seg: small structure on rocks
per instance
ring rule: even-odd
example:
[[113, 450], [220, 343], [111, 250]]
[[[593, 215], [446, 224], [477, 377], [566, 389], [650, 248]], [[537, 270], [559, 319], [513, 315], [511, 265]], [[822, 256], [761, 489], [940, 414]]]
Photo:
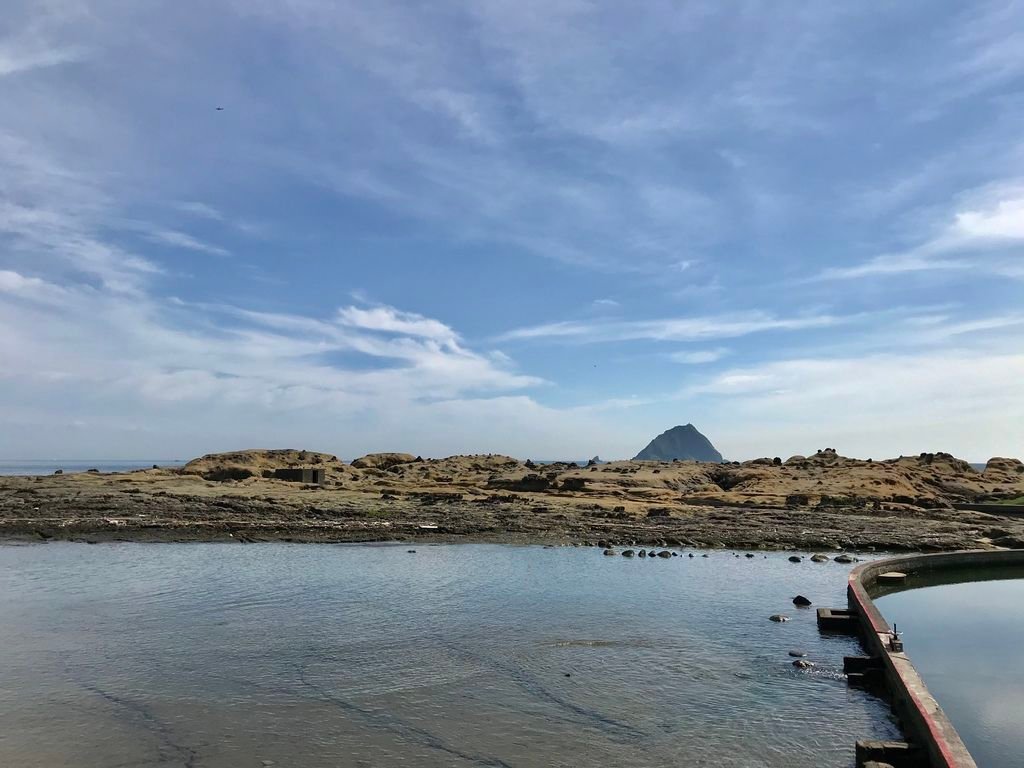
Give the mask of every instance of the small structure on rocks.
[[314, 468], [304, 467], [300, 468], [293, 467], [289, 468], [278, 468], [273, 471], [273, 478], [290, 482], [295, 482], [308, 484], [323, 485], [325, 481], [326, 473], [324, 468]]

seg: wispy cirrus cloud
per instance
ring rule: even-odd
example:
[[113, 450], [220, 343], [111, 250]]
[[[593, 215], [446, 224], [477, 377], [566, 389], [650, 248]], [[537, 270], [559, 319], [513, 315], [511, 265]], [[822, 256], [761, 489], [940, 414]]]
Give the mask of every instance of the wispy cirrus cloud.
[[[310, 435], [387, 449], [413, 432], [425, 447], [458, 432], [467, 451], [530, 435], [551, 455], [593, 455], [611, 442], [629, 455], [686, 409], [711, 421], [718, 398], [730, 403], [708, 427], [726, 432], [735, 413], [754, 424], [769, 406], [759, 385], [785, 387], [802, 373], [818, 389], [830, 384], [815, 366], [774, 370], [771, 364], [831, 360], [833, 375], [856, 376], [855, 360], [899, 376], [898, 359], [1005, 357], [1015, 337], [1020, 261], [1024, 106], [1017, 95], [1024, 5], [981, 0], [969, 9], [748, 3], [741, 10], [710, 2], [622, 7], [569, 0], [446, 3], [444, 9], [388, 0], [212, 0], [199, 18], [172, 4], [9, 1], [0, 38], [0, 304], [4, 326], [0, 422], [22, 424], [25, 445], [47, 432], [30, 424], [111, 424], [107, 446], [148, 430], [203, 430], [190, 445]], [[812, 398], [802, 424], [843, 425], [835, 400]], [[892, 384], [861, 415], [885, 421], [908, 394]], [[720, 392], [677, 393], [726, 375]], [[977, 435], [996, 421], [983, 413]], [[986, 394], [966, 387], [963, 401]]]
[[146, 238], [155, 243], [217, 256], [228, 256], [230, 252], [225, 249], [200, 240], [193, 236], [180, 231], [164, 229], [158, 229], [145, 234]]
[[[22, 413], [42, 412], [53, 397], [87, 404], [90, 420], [109, 419], [108, 432], [157, 409], [187, 407], [209, 414], [223, 408], [237, 421], [240, 412], [301, 415], [308, 427], [311, 412], [329, 413], [338, 419], [382, 418], [381, 413], [434, 414], [438, 405], [500, 398], [544, 383], [540, 377], [520, 373], [508, 356], [468, 347], [453, 328], [434, 318], [386, 305], [346, 306], [323, 316], [196, 302], [164, 295], [160, 286], [165, 274], [155, 257], [139, 255], [128, 243], [148, 243], [223, 257], [230, 252], [186, 232], [127, 213], [133, 204], [110, 179], [74, 170], [36, 142], [0, 134], [0, 167], [7, 172], [0, 194], [0, 241], [5, 247], [0, 275], [0, 393], [23, 404]], [[225, 219], [214, 208], [193, 203], [180, 210], [214, 222]]]
[[877, 256], [853, 266], [827, 268], [810, 280], [842, 280], [907, 273], [974, 269], [1012, 276], [1014, 267], [1019, 268], [1021, 257], [1019, 253], [1006, 254], [1006, 248], [1024, 246], [1024, 188], [1014, 185], [999, 185], [995, 188], [973, 193], [976, 201], [954, 211], [941, 229], [912, 249], [905, 252]]
[[180, 201], [172, 204], [172, 207], [185, 213], [205, 219], [216, 221], [223, 221], [225, 217], [223, 213], [212, 206], [202, 202], [196, 201]]
[[670, 353], [669, 357], [674, 362], [687, 365], [701, 365], [715, 362], [723, 358], [729, 354], [729, 349], [722, 347], [717, 348], [691, 351], [679, 351]]
[[[49, 13], [34, 19], [20, 29], [15, 23], [6, 28], [6, 34], [0, 32], [0, 78], [14, 76], [38, 70], [81, 61], [88, 55], [90, 49], [86, 45], [63, 42], [54, 33], [55, 29], [78, 15], [71, 9], [51, 9]], [[12, 8], [6, 19], [13, 22], [18, 18], [17, 9]]]
[[850, 321], [846, 318], [827, 314], [813, 314], [804, 316], [780, 317], [761, 312], [749, 312], [715, 316], [670, 318], [630, 321], [566, 321], [519, 328], [503, 333], [498, 339], [507, 341], [538, 340], [570, 340], [577, 343], [603, 343], [640, 340], [661, 341], [665, 342], [733, 338], [766, 331], [793, 331], [828, 327]]
[[458, 341], [458, 336], [450, 327], [438, 321], [415, 313], [399, 311], [391, 307], [379, 307], [363, 308], [350, 306], [338, 310], [338, 320], [343, 325], [366, 330], [400, 334], [428, 339], [453, 345]]

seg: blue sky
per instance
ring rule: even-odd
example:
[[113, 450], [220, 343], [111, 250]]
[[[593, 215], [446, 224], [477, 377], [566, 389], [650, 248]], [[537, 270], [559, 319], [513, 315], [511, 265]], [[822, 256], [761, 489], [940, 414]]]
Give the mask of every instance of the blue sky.
[[244, 447], [299, 446], [353, 456], [380, 449], [419, 453], [500, 452], [533, 458], [630, 456], [665, 427], [693, 421], [730, 458], [808, 453], [825, 446], [873, 458], [942, 449], [973, 460], [1024, 453], [1024, 11], [1022, 3], [603, 3], [572, 0], [443, 3], [292, 0], [185, 3], [7, 1], [0, 42], [0, 458], [175, 456]]

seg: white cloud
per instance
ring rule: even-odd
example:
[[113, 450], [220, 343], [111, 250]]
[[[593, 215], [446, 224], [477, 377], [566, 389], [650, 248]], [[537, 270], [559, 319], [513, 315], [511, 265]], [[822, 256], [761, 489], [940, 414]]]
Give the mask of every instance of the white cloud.
[[222, 212], [211, 206], [201, 202], [195, 201], [181, 201], [172, 206], [183, 212], [202, 218], [215, 221], [221, 221], [225, 218]]
[[[73, 11], [62, 9], [58, 12], [54, 9], [35, 22], [19, 29], [17, 25], [6, 26], [7, 34], [0, 38], [0, 78], [28, 73], [34, 70], [49, 68], [82, 60], [89, 53], [83, 45], [56, 43], [53, 38], [53, 27], [75, 15]], [[4, 10], [8, 22], [18, 18], [14, 8]]]
[[953, 234], [969, 242], [980, 240], [1024, 240], [1024, 196], [1000, 199], [987, 208], [957, 212], [952, 230]]
[[0, 77], [7, 76], [40, 68], [51, 67], [80, 60], [84, 57], [85, 53], [82, 49], [55, 49], [43, 50], [21, 49], [8, 45], [0, 49]]
[[730, 455], [750, 456], [808, 452], [828, 444], [849, 455], [872, 456], [884, 445], [890, 454], [950, 450], [972, 459], [986, 459], [990, 454], [1018, 455], [1022, 447], [1017, 425], [1024, 423], [1024, 400], [1020, 396], [1020, 382], [1024, 380], [1024, 355], [1011, 339], [1003, 348], [984, 351], [945, 348], [924, 354], [878, 354], [859, 357], [793, 359], [728, 370], [703, 383], [688, 388], [680, 399], [700, 404], [711, 434], [720, 435], [719, 448]]
[[691, 351], [680, 351], [669, 354], [671, 360], [678, 363], [692, 365], [711, 363], [719, 360], [728, 354], [728, 349], [720, 347], [721, 348]]
[[912, 254], [896, 254], [875, 257], [865, 262], [851, 267], [825, 269], [810, 281], [853, 279], [872, 276], [895, 275], [910, 273], [969, 269], [973, 266], [969, 260], [945, 259], [932, 259]]
[[162, 229], [147, 233], [146, 237], [153, 242], [179, 248], [220, 256], [226, 256], [230, 253], [225, 249], [202, 241], [188, 234], [179, 231]]
[[339, 321], [344, 325], [369, 330], [403, 334], [431, 339], [442, 343], [455, 344], [459, 338], [453, 330], [441, 322], [413, 313], [400, 311], [390, 307], [375, 307], [366, 309], [350, 306], [338, 310]]
[[[345, 411], [357, 406], [369, 407], [456, 398], [469, 393], [520, 389], [540, 383], [536, 378], [514, 373], [507, 358], [485, 356], [456, 346], [449, 329], [442, 344], [436, 329], [447, 327], [430, 319], [382, 306], [379, 311], [406, 320], [376, 328], [367, 323], [358, 328], [300, 316], [261, 317], [254, 313], [235, 313], [236, 321], [198, 305], [162, 302], [151, 297], [125, 297], [106, 291], [55, 286], [5, 270], [0, 273], [0, 287], [8, 298], [0, 298], [0, 355], [5, 359], [5, 376], [27, 382], [45, 380], [74, 381], [128, 398], [157, 401], [233, 402], [287, 409], [315, 405]], [[63, 300], [59, 305], [29, 302], [40, 294], [60, 290]], [[263, 319], [275, 329], [268, 331], [252, 324]]]
[[666, 341], [694, 341], [745, 336], [754, 333], [777, 330], [801, 330], [826, 327], [848, 322], [849, 318], [820, 314], [782, 318], [762, 312], [749, 312], [727, 315], [631, 321], [566, 321], [516, 329], [503, 334], [500, 338], [506, 340], [571, 339], [576, 342], [600, 343], [605, 342], [639, 340]]
[[33, 277], [27, 277], [11, 270], [0, 270], [0, 292], [27, 298], [49, 300], [64, 294], [63, 290], [39, 278]]
[[[267, 438], [296, 429], [326, 437], [334, 424], [347, 424], [345, 443], [357, 450], [360, 442], [357, 426], [387, 418], [430, 421], [440, 431], [444, 423], [431, 414], [458, 409], [460, 401], [472, 401], [484, 412], [488, 401], [543, 383], [539, 378], [519, 373], [507, 355], [466, 348], [456, 331], [437, 319], [387, 306], [346, 306], [327, 318], [197, 303], [159, 295], [160, 269], [155, 263], [126, 249], [122, 242], [141, 237], [176, 247], [220, 255], [227, 251], [182, 232], [125, 214], [121, 191], [106, 178], [74, 171], [36, 143], [0, 134], [0, 169], [6, 173], [0, 192], [0, 236], [6, 238], [0, 277], [0, 402], [19, 404], [17, 409], [0, 408], [0, 453], [18, 455], [56, 448], [55, 440], [71, 439], [65, 431], [39, 431], [62, 411], [61, 425], [87, 417], [101, 450], [137, 452], [150, 431], [162, 429], [195, 449], [200, 443], [255, 431], [242, 426], [251, 421], [269, 424]], [[185, 211], [213, 220], [213, 209], [188, 204]]]
[[986, 271], [1013, 277], [1015, 265], [1000, 258], [992, 259], [990, 252], [1024, 241], [1024, 196], [1019, 189], [1005, 184], [968, 195], [978, 200], [971, 207], [954, 211], [949, 222], [938, 232], [909, 251], [877, 256], [854, 266], [827, 268], [808, 281], [837, 280], [920, 272], [970, 270]]

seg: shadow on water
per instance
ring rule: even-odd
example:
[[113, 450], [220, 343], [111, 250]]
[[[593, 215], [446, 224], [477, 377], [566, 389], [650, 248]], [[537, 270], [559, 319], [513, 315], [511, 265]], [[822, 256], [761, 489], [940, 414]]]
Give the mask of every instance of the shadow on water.
[[330, 692], [308, 677], [308, 666], [314, 660], [319, 663], [325, 660], [317, 653], [309, 662], [299, 664], [297, 668], [297, 676], [302, 685], [323, 700], [329, 702], [349, 716], [358, 718], [363, 726], [388, 733], [405, 740], [481, 766], [495, 766], [499, 768], [512, 768], [511, 764], [497, 757], [475, 754], [463, 751], [453, 746], [437, 735], [425, 729], [405, 722], [391, 714], [373, 711], [363, 708]]
[[199, 754], [196, 749], [182, 744], [171, 728], [154, 714], [149, 706], [134, 700], [114, 694], [94, 684], [78, 682], [82, 689], [100, 698], [122, 711], [123, 716], [154, 736], [158, 742], [158, 763], [171, 763], [188, 768], [198, 768]]
[[889, 584], [875, 583], [870, 590], [871, 598], [880, 598], [912, 590], [968, 583], [979, 583], [995, 581], [1006, 581], [1024, 579], [1024, 567], [995, 565], [981, 568], [967, 566], [957, 567], [947, 567], [940, 570], [925, 570], [909, 573], [903, 582]]

